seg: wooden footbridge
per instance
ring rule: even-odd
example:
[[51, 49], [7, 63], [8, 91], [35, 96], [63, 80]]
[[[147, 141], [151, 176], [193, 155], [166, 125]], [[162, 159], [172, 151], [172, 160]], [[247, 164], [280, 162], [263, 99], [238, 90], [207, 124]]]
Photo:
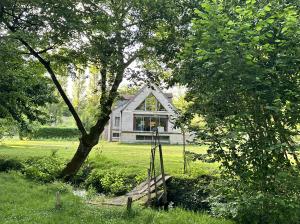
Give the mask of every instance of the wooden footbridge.
[[[160, 175], [156, 177], [151, 179], [150, 182], [148, 180], [143, 182], [125, 195], [109, 199], [103, 202], [104, 203], [102, 204], [119, 206], [126, 205], [128, 201], [128, 197], [132, 199], [132, 201], [136, 201], [141, 204], [145, 204], [146, 205], [155, 200], [160, 201], [162, 200], [164, 194], [163, 187], [163, 182], [162, 175]], [[166, 175], [165, 176], [165, 181], [168, 181], [171, 177], [172, 176]]]
[[[148, 176], [147, 180], [143, 182], [136, 187], [125, 195], [105, 200], [101, 204], [121, 206], [135, 201], [138, 203], [150, 206], [156, 204], [167, 205], [167, 187], [166, 183], [172, 176], [165, 174], [164, 169], [163, 156], [162, 151], [162, 147], [160, 142], [159, 133], [157, 129], [153, 132], [151, 146], [150, 167], [148, 170]], [[158, 154], [159, 165], [158, 170], [155, 166], [155, 161], [157, 150], [159, 155]], [[89, 202], [92, 204], [98, 204], [100, 203], [94, 202]]]

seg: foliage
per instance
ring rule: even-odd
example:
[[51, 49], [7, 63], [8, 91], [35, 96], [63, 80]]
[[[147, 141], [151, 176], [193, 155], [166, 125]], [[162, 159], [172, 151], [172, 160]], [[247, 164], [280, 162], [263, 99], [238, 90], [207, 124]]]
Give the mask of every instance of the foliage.
[[45, 182], [51, 182], [58, 178], [60, 172], [64, 165], [64, 161], [54, 155], [55, 156], [51, 156], [40, 158], [33, 158], [25, 161], [24, 165], [24, 169], [22, 171], [25, 175], [27, 177], [31, 179], [40, 181]]
[[[21, 129], [26, 129], [29, 121], [38, 121], [43, 123], [47, 121], [48, 117], [42, 107], [49, 103], [55, 102], [55, 99], [52, 93], [53, 89], [50, 85], [49, 78], [43, 76], [43, 72], [40, 66], [33, 62], [24, 62], [21, 55], [14, 52], [10, 52], [10, 49], [15, 47], [15, 45], [7, 44], [2, 37], [0, 40], [0, 68], [1, 72], [0, 81], [0, 118], [1, 120], [5, 119], [10, 122], [11, 126], [16, 122], [15, 127], [20, 126]], [[2, 126], [3, 122], [1, 122]]]
[[135, 85], [126, 85], [128, 86], [123, 86], [119, 88], [118, 92], [120, 96], [127, 95], [136, 95], [140, 89], [140, 87]]
[[1, 119], [0, 117], [0, 139], [2, 139], [4, 137], [12, 137], [18, 130], [18, 126], [17, 122], [12, 119], [13, 118], [9, 118]]
[[[298, 134], [300, 102], [299, 70], [300, 66], [299, 59], [300, 54], [299, 9], [298, 1], [258, 1], [254, 0], [244, 1], [215, 1], [207, 0], [202, 2], [196, 11], [197, 17], [193, 20], [192, 33], [179, 57], [176, 80], [187, 87], [187, 98], [192, 102], [186, 114], [187, 118], [191, 118], [196, 114], [202, 116], [205, 121], [205, 127], [195, 127], [199, 143], [209, 144], [209, 152], [221, 165], [224, 180], [229, 179], [236, 184], [223, 194], [235, 194], [235, 198], [232, 203], [227, 204], [230, 208], [240, 212], [238, 219], [241, 223], [248, 222], [252, 214], [256, 223], [272, 223], [287, 217], [283, 213], [288, 209], [296, 212], [297, 204], [292, 195], [298, 191], [291, 190], [289, 194], [279, 194], [275, 186], [280, 181], [279, 172], [290, 173], [295, 164], [300, 167], [295, 138]], [[279, 205], [272, 210], [270, 202], [275, 202]], [[285, 203], [291, 199], [291, 208]], [[254, 209], [256, 205], [261, 205], [260, 209]]]
[[136, 179], [136, 175], [126, 172], [126, 170], [114, 169], [104, 170], [94, 169], [91, 173], [87, 179], [86, 183], [87, 187], [93, 186], [99, 193], [113, 194], [116, 195], [122, 195], [126, 193], [132, 189], [133, 187], [137, 185]]
[[[297, 135], [298, 114], [300, 97], [298, 84], [299, 66], [298, 59], [299, 47], [295, 47], [300, 38], [300, 34], [296, 31], [299, 24], [297, 9], [294, 5], [259, 3], [248, 1], [243, 6], [237, 5], [230, 8], [224, 6], [222, 2], [211, 3], [207, 2], [203, 4], [193, 25], [194, 34], [190, 39], [182, 56], [182, 74], [177, 77], [182, 83], [188, 85], [188, 93], [193, 104], [190, 112], [203, 115], [207, 124], [203, 131], [199, 130], [199, 135], [205, 142], [212, 142], [210, 150], [222, 163], [225, 169], [237, 175], [259, 175], [264, 180], [264, 173], [271, 169], [279, 169], [289, 163], [286, 153], [293, 153], [295, 149], [291, 137]], [[253, 167], [256, 169], [247, 169]]]
[[28, 136], [33, 139], [75, 139], [79, 137], [79, 133], [78, 129], [74, 128], [64, 128], [46, 127], [42, 127], [38, 129]]
[[237, 182], [232, 179], [222, 179], [212, 184], [211, 189], [212, 194], [209, 198], [209, 201], [212, 207], [212, 213], [217, 216], [222, 216], [234, 218], [238, 223], [249, 224], [263, 223], [282, 224], [295, 224], [299, 223], [300, 217], [300, 204], [299, 200], [300, 194], [300, 177], [294, 173], [281, 172], [281, 173], [276, 174], [276, 182], [272, 185], [273, 189], [268, 191], [259, 191], [254, 187], [241, 181]]
[[0, 172], [5, 172], [13, 170], [22, 170], [24, 167], [23, 162], [17, 159], [9, 158], [5, 158], [5, 157], [0, 159]]
[[[53, 94], [55, 95], [56, 101], [57, 102], [47, 104], [45, 108], [45, 110], [49, 115], [49, 119], [46, 124], [49, 124], [57, 126], [63, 123], [65, 117], [70, 117], [71, 115], [66, 105], [63, 100], [59, 95], [59, 93], [56, 89]], [[61, 65], [59, 70], [59, 74], [58, 79], [64, 91], [67, 91], [68, 85], [68, 70], [65, 66]]]
[[92, 126], [96, 121], [100, 111], [98, 106], [100, 99], [99, 79], [100, 79], [99, 70], [96, 66], [93, 66], [89, 68], [89, 81], [87, 89], [85, 95], [86, 93], [85, 99], [80, 99], [84, 102], [81, 103], [84, 104], [84, 108], [80, 111], [79, 111], [82, 118], [84, 124], [87, 128], [88, 129], [92, 127]]
[[206, 211], [210, 209], [209, 203], [208, 203], [207, 199], [210, 193], [209, 185], [213, 177], [205, 175], [203, 175], [196, 178], [179, 177], [173, 177], [168, 185], [168, 199], [173, 205], [196, 211]]

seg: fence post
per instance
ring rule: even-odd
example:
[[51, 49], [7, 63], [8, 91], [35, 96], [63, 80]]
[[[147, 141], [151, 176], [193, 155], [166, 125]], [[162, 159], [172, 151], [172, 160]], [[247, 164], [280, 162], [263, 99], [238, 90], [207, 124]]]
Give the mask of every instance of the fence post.
[[128, 197], [127, 200], [127, 211], [130, 212], [132, 207], [132, 197]]
[[56, 209], [60, 209], [62, 207], [61, 202], [61, 196], [59, 191], [57, 191], [56, 194], [56, 200], [55, 207]]

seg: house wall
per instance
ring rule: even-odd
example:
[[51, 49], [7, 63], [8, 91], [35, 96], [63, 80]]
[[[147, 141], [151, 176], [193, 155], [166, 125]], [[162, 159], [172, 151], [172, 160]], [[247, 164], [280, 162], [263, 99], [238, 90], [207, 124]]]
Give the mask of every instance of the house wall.
[[[137, 141], [136, 139], [136, 135], [146, 135], [150, 136], [153, 134], [151, 133], [131, 132], [122, 132], [121, 135], [120, 141], [124, 143], [133, 143], [144, 142], [146, 141]], [[183, 144], [183, 138], [182, 134], [178, 133], [160, 133], [160, 136], [169, 136], [170, 140], [171, 141], [167, 142], [162, 141], [163, 143], [174, 144]], [[146, 142], [151, 142], [152, 141], [148, 141]]]

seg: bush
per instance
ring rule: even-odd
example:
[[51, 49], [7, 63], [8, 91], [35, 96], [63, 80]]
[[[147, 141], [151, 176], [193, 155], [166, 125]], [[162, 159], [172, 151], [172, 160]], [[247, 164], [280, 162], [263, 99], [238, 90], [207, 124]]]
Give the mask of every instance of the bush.
[[59, 175], [64, 166], [64, 161], [63, 161], [55, 156], [47, 156], [49, 157], [37, 158], [33, 158], [26, 161], [25, 162], [23, 172], [28, 178], [44, 182], [50, 182], [55, 180]]
[[216, 216], [220, 216], [232, 218], [239, 223], [248, 224], [300, 224], [300, 178], [298, 174], [282, 173], [278, 173], [275, 177], [271, 187], [266, 185], [267, 190], [263, 191], [258, 191], [254, 184], [244, 183], [242, 181], [222, 180], [218, 181], [212, 185], [212, 189], [213, 193], [209, 199], [212, 207], [212, 213]]
[[173, 177], [168, 185], [168, 200], [173, 202], [175, 206], [179, 206], [188, 209], [196, 211], [201, 210], [209, 210], [209, 205], [206, 199], [209, 195], [209, 191], [208, 187], [212, 179], [212, 176], [203, 175], [196, 178], [179, 178]]
[[37, 139], [74, 139], [79, 137], [79, 133], [78, 129], [74, 128], [65, 128], [43, 127], [33, 132], [31, 136], [29, 136], [30, 138]]
[[126, 193], [132, 189], [132, 188], [138, 184], [137, 179], [139, 179], [139, 176], [135, 174], [130, 173], [125, 170], [116, 170], [112, 169], [108, 170], [100, 170], [94, 169], [91, 173], [86, 182], [86, 185], [88, 188], [92, 186], [96, 189], [98, 193], [103, 193], [117, 195], [121, 195]]
[[24, 166], [22, 162], [20, 160], [14, 159], [0, 159], [0, 172], [4, 172], [12, 170], [22, 170]]

